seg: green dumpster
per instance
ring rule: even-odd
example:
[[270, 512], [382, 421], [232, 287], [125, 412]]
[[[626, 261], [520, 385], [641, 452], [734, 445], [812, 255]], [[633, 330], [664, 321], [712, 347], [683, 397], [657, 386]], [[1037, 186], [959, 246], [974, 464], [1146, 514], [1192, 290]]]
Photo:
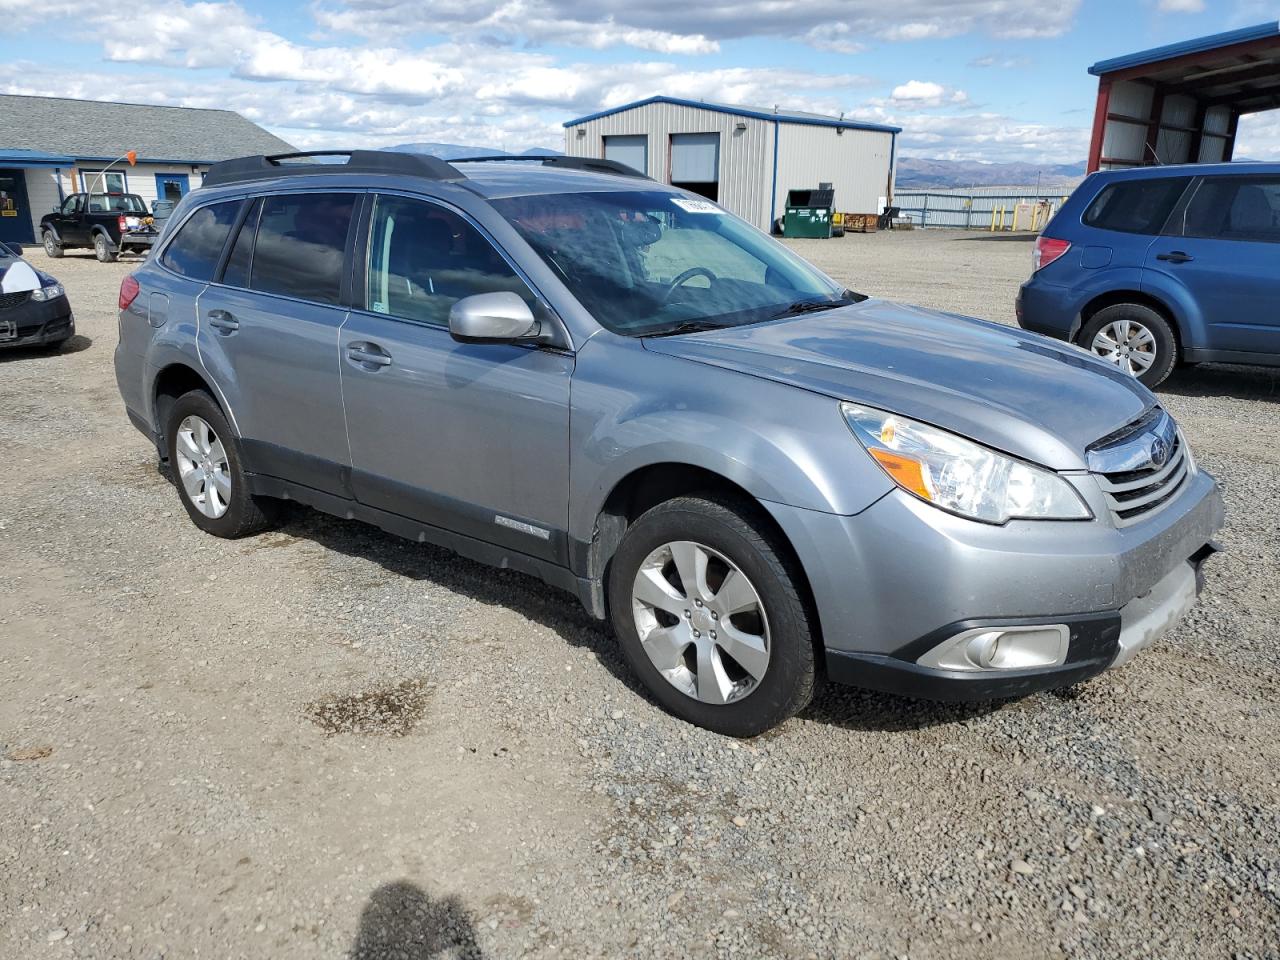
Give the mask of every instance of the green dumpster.
[[783, 227], [783, 235], [788, 238], [815, 238], [826, 239], [832, 236], [833, 191], [829, 189], [789, 190]]

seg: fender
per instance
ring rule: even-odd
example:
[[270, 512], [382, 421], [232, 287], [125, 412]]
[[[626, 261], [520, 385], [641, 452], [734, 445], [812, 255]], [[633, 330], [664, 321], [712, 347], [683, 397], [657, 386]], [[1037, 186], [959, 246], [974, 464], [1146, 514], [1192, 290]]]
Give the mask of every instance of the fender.
[[52, 234], [57, 243], [61, 244], [62, 240], [61, 236], [56, 227], [53, 223], [41, 221], [40, 227], [42, 232], [48, 232]]
[[1141, 267], [1135, 266], [1098, 269], [1088, 272], [1085, 280], [1072, 288], [1071, 293], [1074, 318], [1070, 338], [1073, 343], [1083, 324], [1083, 310], [1095, 298], [1121, 290], [1141, 290], [1143, 272]]
[[158, 422], [156, 406], [156, 386], [161, 373], [174, 365], [184, 366], [195, 372], [207, 384], [228, 420], [236, 437], [241, 436], [234, 410], [217, 380], [204, 365], [198, 353], [194, 348], [194, 337], [183, 345], [181, 338], [170, 335], [156, 341], [148, 352], [146, 363], [146, 391], [147, 417], [159, 436], [164, 426]]
[[[569, 533], [576, 541], [590, 543], [601, 510], [617, 485], [636, 471], [659, 463], [699, 467], [732, 481], [758, 500], [848, 516], [860, 512], [893, 489], [893, 483], [866, 454], [846, 424], [835, 400], [803, 389], [644, 350], [638, 342], [602, 333], [580, 349], [573, 383], [570, 449], [574, 452], [570, 475]], [[654, 388], [669, 383], [669, 392]]]
[[1182, 283], [1158, 270], [1146, 269], [1143, 273], [1142, 292], [1163, 303], [1171, 316], [1181, 340], [1182, 347], [1195, 349], [1207, 345], [1210, 340], [1207, 321], [1194, 296]]

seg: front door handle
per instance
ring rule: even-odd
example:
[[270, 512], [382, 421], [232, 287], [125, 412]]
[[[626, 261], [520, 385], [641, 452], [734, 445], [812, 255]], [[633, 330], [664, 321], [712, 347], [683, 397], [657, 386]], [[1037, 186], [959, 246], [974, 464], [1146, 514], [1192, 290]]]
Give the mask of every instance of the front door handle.
[[1155, 259], [1159, 260], [1179, 264], [1192, 261], [1195, 258], [1181, 251], [1170, 251], [1172, 252], [1158, 254]]
[[221, 309], [210, 310], [208, 317], [209, 325], [217, 329], [229, 332], [239, 329], [240, 323], [233, 315], [226, 311]]
[[375, 344], [364, 342], [356, 342], [348, 345], [347, 356], [351, 361], [379, 368], [389, 366], [392, 362], [392, 358]]

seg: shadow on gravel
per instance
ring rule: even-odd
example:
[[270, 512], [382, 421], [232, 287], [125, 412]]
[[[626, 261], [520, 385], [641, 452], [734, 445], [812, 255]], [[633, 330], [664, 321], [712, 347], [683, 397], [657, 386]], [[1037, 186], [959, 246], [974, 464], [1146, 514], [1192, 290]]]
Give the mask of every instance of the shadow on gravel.
[[978, 235], [953, 238], [954, 242], [1032, 242], [1037, 238], [1037, 233], [1025, 232], [1014, 233], [1004, 232], [986, 232]]
[[576, 597], [545, 584], [533, 576], [483, 565], [433, 545], [413, 543], [360, 522], [342, 520], [290, 503], [278, 532], [313, 542], [328, 549], [376, 563], [391, 574], [413, 580], [426, 580], [486, 604], [508, 608], [551, 630], [572, 645], [589, 649], [611, 674], [640, 696], [647, 696], [631, 674], [611, 633], [586, 614]]
[[92, 339], [84, 335], [76, 334], [57, 346], [38, 346], [7, 349], [0, 351], [0, 363], [19, 361], [25, 359], [44, 357], [53, 357], [81, 352], [88, 349], [93, 343]]
[[475, 931], [467, 910], [456, 895], [436, 900], [408, 881], [398, 881], [384, 885], [374, 891], [362, 912], [356, 938], [348, 955], [353, 960], [482, 960], [483, 954], [476, 941]]
[[999, 711], [1012, 701], [1002, 700], [967, 703], [946, 703], [909, 698], [829, 684], [799, 716], [805, 719], [855, 731], [901, 732], [968, 721]]
[[1179, 368], [1158, 388], [1158, 392], [1190, 397], [1228, 397], [1241, 400], [1255, 400], [1280, 401], [1280, 368], [1233, 366], [1214, 364], [1206, 364], [1201, 366]]

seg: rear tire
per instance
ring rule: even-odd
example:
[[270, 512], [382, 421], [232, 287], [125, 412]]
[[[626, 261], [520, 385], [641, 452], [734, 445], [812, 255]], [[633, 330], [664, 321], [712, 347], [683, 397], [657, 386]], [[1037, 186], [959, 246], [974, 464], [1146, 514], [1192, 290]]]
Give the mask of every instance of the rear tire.
[[64, 254], [64, 249], [62, 245], [56, 238], [52, 231], [48, 230], [43, 232], [42, 241], [46, 255], [51, 258], [61, 258]]
[[238, 442], [222, 412], [210, 395], [201, 390], [193, 390], [179, 397], [172, 405], [164, 429], [169, 462], [181, 501], [193, 523], [206, 533], [226, 539], [233, 539], [257, 533], [271, 526], [278, 516], [279, 503], [273, 499], [250, 495]]
[[1129, 373], [1150, 389], [1154, 389], [1168, 377], [1179, 361], [1179, 349], [1175, 332], [1167, 319], [1150, 307], [1135, 303], [1113, 304], [1100, 310], [1083, 326], [1076, 342], [1089, 352]]
[[105, 234], [99, 233], [94, 236], [94, 250], [96, 259], [102, 263], [110, 263], [117, 261], [117, 252], [112, 250], [109, 241]]
[[708, 497], [681, 497], [653, 507], [628, 528], [606, 574], [611, 621], [629, 664], [656, 700], [671, 713], [691, 723], [731, 737], [753, 737], [781, 723], [808, 705], [818, 685], [814, 621], [801, 594], [801, 578], [783, 545], [776, 543], [753, 505]]

